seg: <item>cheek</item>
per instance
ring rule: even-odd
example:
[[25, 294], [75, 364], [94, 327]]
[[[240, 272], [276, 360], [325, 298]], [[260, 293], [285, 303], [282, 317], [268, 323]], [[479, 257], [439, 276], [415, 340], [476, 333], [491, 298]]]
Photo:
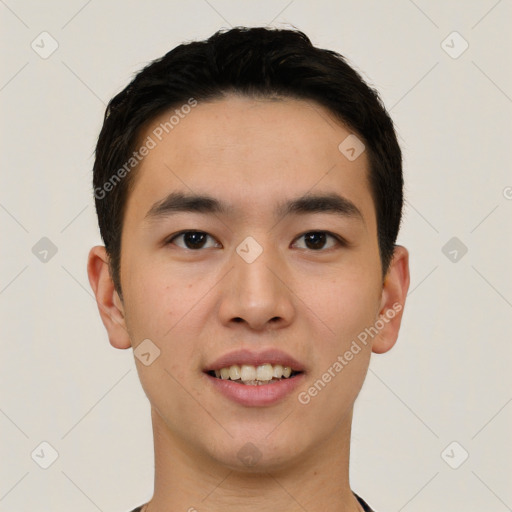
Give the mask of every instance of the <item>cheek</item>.
[[[371, 351], [371, 343], [359, 335], [375, 322], [378, 309], [378, 286], [367, 277], [360, 279], [353, 273], [351, 278], [338, 278], [315, 288], [311, 295], [310, 310], [314, 312], [313, 316], [318, 317], [314, 321], [318, 328], [312, 330], [317, 333], [315, 340], [315, 371], [303, 392], [302, 397], [310, 401], [313, 411], [321, 411], [326, 419], [325, 430], [337, 424], [347, 412], [359, 393], [367, 372]], [[319, 328], [325, 334], [318, 337]]]
[[204, 297], [208, 289], [208, 282], [200, 276], [186, 276], [171, 269], [155, 265], [143, 265], [130, 267], [130, 279], [125, 293], [126, 309], [126, 320], [134, 348], [144, 340], [149, 339], [159, 348], [161, 354], [149, 368], [137, 361], [138, 370], [144, 388], [147, 394], [151, 389], [158, 394], [158, 388], [163, 384], [168, 391], [178, 385], [173, 377], [182, 382], [187, 378], [187, 372], [197, 367], [197, 343], [201, 338], [202, 320], [208, 297]]
[[123, 287], [126, 304], [126, 319], [131, 327], [130, 331], [144, 337], [159, 340], [163, 343], [171, 335], [173, 330], [194, 306], [200, 296], [200, 283], [195, 279], [186, 278], [178, 272], [174, 272], [170, 267], [155, 264], [148, 258], [145, 264], [138, 265], [126, 263], [126, 278]]
[[[311, 423], [311, 429], [315, 429], [324, 437], [329, 437], [350, 411], [354, 402], [362, 387], [367, 371], [371, 354], [371, 343], [362, 343], [358, 337], [365, 328], [374, 322], [375, 299], [370, 290], [359, 287], [349, 290], [345, 281], [345, 287], [338, 283], [327, 289], [327, 293], [317, 293], [311, 309], [321, 318], [321, 322], [315, 319], [316, 327], [313, 327], [314, 345], [314, 370], [298, 397], [301, 408], [301, 421]], [[318, 414], [323, 418], [322, 424], [318, 425]], [[320, 327], [324, 334], [318, 335]]]
[[317, 381], [324, 378], [329, 381], [326, 391], [318, 394], [317, 407], [327, 407], [334, 402], [340, 406], [333, 412], [333, 421], [339, 419], [337, 415], [342, 414], [348, 404], [352, 403], [359, 392], [366, 374], [371, 354], [371, 343], [361, 338], [366, 328], [374, 324], [378, 310], [378, 286], [366, 276], [363, 280], [354, 273], [351, 273], [351, 277], [341, 278], [325, 283], [323, 289], [317, 286], [312, 296], [311, 310], [315, 312], [321, 320], [320, 324], [316, 322], [326, 335], [316, 336], [315, 345], [315, 374], [312, 379], [316, 389], [311, 390], [314, 394], [324, 386]]
[[157, 356], [148, 367], [136, 358], [136, 364], [141, 384], [152, 405], [162, 412], [172, 410], [178, 415], [186, 412], [184, 409], [186, 400], [181, 383], [185, 383], [189, 377], [191, 370], [197, 367], [196, 356], [197, 347], [194, 340], [198, 339], [194, 330], [194, 319], [197, 314], [198, 300], [203, 294], [199, 283], [186, 283], [182, 277], [172, 275], [168, 270], [145, 266], [140, 268], [132, 267], [130, 283], [126, 290], [126, 321], [129, 326], [135, 352], [138, 344], [147, 339], [154, 343], [159, 351]]
[[339, 348], [376, 320], [380, 298], [379, 277], [371, 278], [367, 273], [352, 269], [344, 274], [339, 273], [335, 278], [325, 279], [308, 290], [309, 301], [311, 308], [323, 322], [329, 334], [330, 341], [328, 345], [334, 344]]

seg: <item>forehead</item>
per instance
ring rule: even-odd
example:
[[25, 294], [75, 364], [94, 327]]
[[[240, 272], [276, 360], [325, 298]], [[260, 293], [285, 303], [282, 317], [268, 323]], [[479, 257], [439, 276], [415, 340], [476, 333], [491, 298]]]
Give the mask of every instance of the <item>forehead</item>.
[[154, 203], [174, 190], [217, 197], [230, 204], [256, 209], [267, 208], [270, 203], [281, 203], [284, 196], [295, 197], [311, 192], [336, 192], [351, 199], [367, 216], [372, 214], [372, 205], [368, 183], [368, 161], [365, 151], [355, 160], [348, 160], [338, 148], [346, 138], [353, 135], [350, 130], [334, 118], [329, 111], [314, 102], [292, 99], [253, 99], [237, 96], [229, 96], [221, 100], [199, 103], [192, 108], [182, 109], [175, 107], [151, 121], [138, 139], [140, 145], [152, 146], [135, 171], [134, 182], [126, 211], [137, 209], [137, 217], [143, 216]]

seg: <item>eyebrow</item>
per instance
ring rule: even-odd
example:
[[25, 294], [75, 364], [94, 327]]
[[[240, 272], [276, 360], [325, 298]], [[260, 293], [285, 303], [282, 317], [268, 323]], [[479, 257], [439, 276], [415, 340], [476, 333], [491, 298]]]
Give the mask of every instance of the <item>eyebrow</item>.
[[[278, 205], [276, 212], [276, 217], [284, 217], [291, 214], [330, 213], [349, 218], [359, 218], [364, 224], [364, 218], [361, 212], [352, 201], [336, 193], [326, 194], [307, 194], [298, 198], [286, 201]], [[197, 194], [186, 194], [182, 192], [172, 192], [162, 200], [154, 203], [145, 216], [145, 221], [158, 220], [176, 213], [188, 212], [193, 213], [228, 214], [233, 213], [233, 208], [227, 203], [207, 195]]]

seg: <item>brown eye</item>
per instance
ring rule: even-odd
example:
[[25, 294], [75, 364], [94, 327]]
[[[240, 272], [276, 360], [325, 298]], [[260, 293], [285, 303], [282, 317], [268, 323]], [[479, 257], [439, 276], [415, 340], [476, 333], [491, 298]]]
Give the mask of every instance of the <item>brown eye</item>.
[[341, 240], [337, 237], [324, 231], [315, 231], [302, 234], [297, 240], [303, 239], [303, 243], [299, 244], [299, 248], [303, 248], [312, 250], [317, 251], [324, 249], [329, 249], [336, 246], [341, 244]]
[[[187, 231], [178, 234], [170, 239], [167, 243], [173, 243], [179, 247], [187, 249], [196, 250], [204, 248], [213, 247], [218, 245], [210, 235], [204, 232], [198, 231]], [[213, 242], [208, 245], [208, 241], [210, 238]]]

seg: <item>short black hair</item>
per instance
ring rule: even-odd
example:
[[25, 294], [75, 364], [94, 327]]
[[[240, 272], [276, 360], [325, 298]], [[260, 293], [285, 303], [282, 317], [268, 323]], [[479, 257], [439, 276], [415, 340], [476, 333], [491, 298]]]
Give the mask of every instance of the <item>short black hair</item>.
[[315, 47], [302, 31], [261, 27], [237, 27], [229, 30], [220, 30], [206, 40], [182, 44], [145, 66], [123, 90], [110, 100], [105, 112], [104, 121], [97, 143], [93, 171], [93, 186], [100, 231], [109, 258], [111, 275], [118, 294], [122, 297], [120, 277], [122, 228], [126, 202], [133, 185], [137, 162], [133, 157], [136, 145], [147, 123], [172, 108], [189, 103], [220, 99], [231, 93], [252, 97], [273, 97], [312, 100], [328, 110], [364, 143], [370, 164], [368, 180], [376, 212], [379, 249], [383, 278], [387, 273], [393, 254], [401, 220], [403, 201], [402, 157], [393, 124], [376, 90], [370, 87], [339, 53]]

